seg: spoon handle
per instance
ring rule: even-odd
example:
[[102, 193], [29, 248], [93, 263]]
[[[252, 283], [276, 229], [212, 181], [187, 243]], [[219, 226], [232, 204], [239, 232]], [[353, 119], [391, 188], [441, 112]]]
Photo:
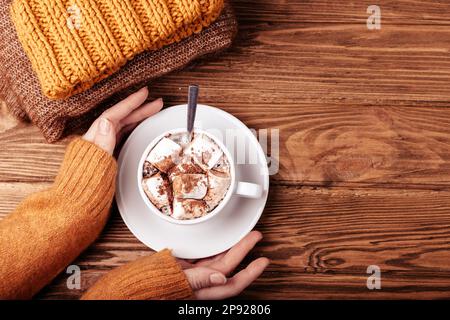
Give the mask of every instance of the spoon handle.
[[187, 125], [187, 129], [189, 133], [190, 137], [191, 136], [193, 129], [194, 125], [197, 106], [197, 102], [199, 89], [198, 85], [189, 85], [188, 96], [188, 106]]

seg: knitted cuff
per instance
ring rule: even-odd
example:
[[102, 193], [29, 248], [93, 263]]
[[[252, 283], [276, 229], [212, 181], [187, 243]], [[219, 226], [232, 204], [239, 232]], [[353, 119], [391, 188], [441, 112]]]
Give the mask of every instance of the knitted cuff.
[[181, 267], [171, 253], [166, 249], [162, 251], [146, 257], [142, 258], [118, 268], [108, 273], [94, 284], [82, 297], [83, 300], [158, 300], [166, 299], [173, 300], [194, 298], [193, 292], [185, 275]]
[[81, 138], [75, 138], [69, 145], [66, 151], [65, 157], [54, 185], [56, 192], [63, 195], [68, 198], [73, 199], [75, 203], [87, 209], [96, 208], [103, 208], [109, 205], [114, 195], [115, 187], [115, 180], [117, 169], [117, 165], [115, 159], [105, 151], [101, 149], [96, 145]]

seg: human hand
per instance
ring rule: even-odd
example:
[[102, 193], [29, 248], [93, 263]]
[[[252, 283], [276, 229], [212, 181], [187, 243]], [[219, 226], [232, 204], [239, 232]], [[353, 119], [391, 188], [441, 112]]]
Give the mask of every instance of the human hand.
[[144, 103], [148, 96], [148, 88], [144, 87], [105, 111], [96, 119], [82, 138], [95, 144], [110, 154], [112, 154], [117, 143], [125, 133], [132, 131], [141, 121], [160, 111], [163, 106], [163, 102], [161, 98], [148, 103]]
[[240, 293], [261, 275], [269, 263], [268, 259], [264, 257], [254, 260], [243, 270], [239, 272], [229, 279], [226, 278], [241, 262], [249, 252], [262, 238], [262, 234], [257, 231], [252, 231], [237, 244], [228, 251], [213, 257], [201, 260], [194, 263], [184, 260], [179, 260], [197, 299], [202, 300], [215, 300], [224, 299], [238, 295]]

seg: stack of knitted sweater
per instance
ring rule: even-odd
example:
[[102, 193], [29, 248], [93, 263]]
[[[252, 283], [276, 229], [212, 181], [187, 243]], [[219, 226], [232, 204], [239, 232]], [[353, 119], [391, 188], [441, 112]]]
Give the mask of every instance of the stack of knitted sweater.
[[12, 113], [25, 120], [30, 120], [38, 126], [47, 140], [52, 143], [79, 125], [91, 122], [98, 113], [124, 97], [130, 90], [144, 85], [153, 79], [176, 69], [181, 68], [197, 57], [223, 50], [229, 46], [236, 32], [236, 22], [231, 8], [221, 0], [51, 0], [47, 1], [29, 0], [0, 0], [0, 99], [5, 100]]

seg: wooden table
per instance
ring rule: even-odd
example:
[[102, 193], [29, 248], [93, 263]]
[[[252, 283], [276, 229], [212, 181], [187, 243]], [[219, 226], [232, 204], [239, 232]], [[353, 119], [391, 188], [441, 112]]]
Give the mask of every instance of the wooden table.
[[[367, 30], [367, 8], [373, 1], [307, 0], [303, 1], [235, 0], [234, 4], [240, 24], [240, 31], [234, 46], [220, 57], [197, 62], [186, 70], [167, 76], [151, 84], [153, 97], [163, 96], [168, 105], [184, 102], [187, 84], [196, 82], [201, 86], [201, 102], [220, 107], [241, 119], [252, 129], [278, 128], [280, 132], [280, 171], [272, 177], [268, 204], [258, 227], [266, 237], [249, 258], [265, 255], [273, 261], [261, 279], [242, 294], [243, 298], [308, 299], [327, 298], [449, 298], [450, 292], [450, 2], [446, 0], [378, 0], [382, 15], [382, 30]], [[33, 126], [18, 122], [8, 115], [4, 103], [0, 112], [0, 215], [5, 216], [28, 194], [48, 187], [55, 177], [68, 139], [53, 145], [48, 145]], [[151, 253], [126, 228], [115, 208], [110, 222], [100, 238], [75, 263], [82, 267], [82, 290], [68, 290], [65, 285], [67, 274], [62, 274], [37, 297], [42, 298], [77, 298], [100, 276], [113, 268]], [[368, 265], [381, 267], [382, 290], [367, 290]]]

